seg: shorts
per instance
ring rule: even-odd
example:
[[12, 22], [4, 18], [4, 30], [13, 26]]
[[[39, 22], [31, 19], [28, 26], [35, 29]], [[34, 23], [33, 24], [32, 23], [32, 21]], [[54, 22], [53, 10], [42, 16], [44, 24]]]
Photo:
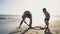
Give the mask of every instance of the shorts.
[[50, 18], [45, 18], [45, 21], [49, 21]]
[[29, 12], [24, 12], [23, 16], [22, 17], [22, 18], [26, 18], [26, 17], [30, 18], [31, 17], [31, 13]]

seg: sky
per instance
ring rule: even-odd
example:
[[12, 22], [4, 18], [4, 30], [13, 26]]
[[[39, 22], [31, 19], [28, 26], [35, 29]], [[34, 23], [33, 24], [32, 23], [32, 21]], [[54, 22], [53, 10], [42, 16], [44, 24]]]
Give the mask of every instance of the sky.
[[25, 11], [25, 10], [29, 10], [29, 11], [33, 13], [31, 14], [38, 14], [42, 13], [42, 8], [47, 8], [47, 9], [52, 15], [55, 14], [53, 15], [58, 14], [59, 16], [60, 10], [60, 6], [59, 8], [60, 4], [60, 1], [59, 3], [60, 0], [4, 0], [0, 0], [0, 14], [10, 14], [19, 15]]
[[[31, 12], [33, 16], [33, 22], [36, 22], [34, 21], [38, 22], [43, 22], [44, 16], [43, 12], [42, 11], [43, 8], [46, 8], [48, 12], [49, 12], [51, 16], [57, 15], [60, 16], [60, 0], [0, 0], [0, 14], [4, 14], [15, 15], [22, 15], [25, 10], [29, 10]], [[51, 17], [51, 19], [52, 19], [52, 18]], [[42, 21], [40, 21], [40, 20], [41, 20]]]

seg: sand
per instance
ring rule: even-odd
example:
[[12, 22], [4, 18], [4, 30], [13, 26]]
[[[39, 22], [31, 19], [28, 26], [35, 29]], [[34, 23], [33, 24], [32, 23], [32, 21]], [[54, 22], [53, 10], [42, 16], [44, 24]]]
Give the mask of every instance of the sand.
[[[60, 21], [54, 21], [52, 22], [51, 22], [48, 29], [47, 29], [44, 27], [39, 26], [34, 29], [28, 29], [27, 27], [23, 26], [15, 31], [8, 34], [60, 34]], [[39, 27], [40, 27], [40, 28], [39, 29]]]

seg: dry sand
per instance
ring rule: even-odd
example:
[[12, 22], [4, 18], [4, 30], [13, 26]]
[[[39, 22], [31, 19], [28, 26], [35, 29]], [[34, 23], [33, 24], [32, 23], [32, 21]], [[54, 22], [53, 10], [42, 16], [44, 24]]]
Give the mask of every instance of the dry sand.
[[60, 21], [53, 21], [55, 22], [51, 22], [49, 26], [49, 29], [45, 29], [46, 28], [42, 27], [43, 29], [39, 28], [33, 29], [29, 29], [26, 27], [24, 27], [24, 26], [18, 29], [14, 32], [9, 33], [12, 34], [60, 34]]

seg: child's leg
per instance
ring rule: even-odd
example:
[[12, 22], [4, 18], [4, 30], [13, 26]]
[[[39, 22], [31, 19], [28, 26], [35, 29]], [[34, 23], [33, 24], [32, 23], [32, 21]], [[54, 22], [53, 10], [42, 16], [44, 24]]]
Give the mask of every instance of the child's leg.
[[44, 19], [45, 25], [46, 27], [47, 25], [46, 18]]
[[25, 19], [24, 17], [19, 26], [19, 28], [20, 28], [22, 24]]
[[47, 19], [47, 28], [49, 25], [49, 19]]
[[46, 26], [49, 26], [49, 18], [45, 18], [45, 22]]
[[32, 15], [30, 18], [30, 22], [29, 25], [31, 29], [32, 26]]

